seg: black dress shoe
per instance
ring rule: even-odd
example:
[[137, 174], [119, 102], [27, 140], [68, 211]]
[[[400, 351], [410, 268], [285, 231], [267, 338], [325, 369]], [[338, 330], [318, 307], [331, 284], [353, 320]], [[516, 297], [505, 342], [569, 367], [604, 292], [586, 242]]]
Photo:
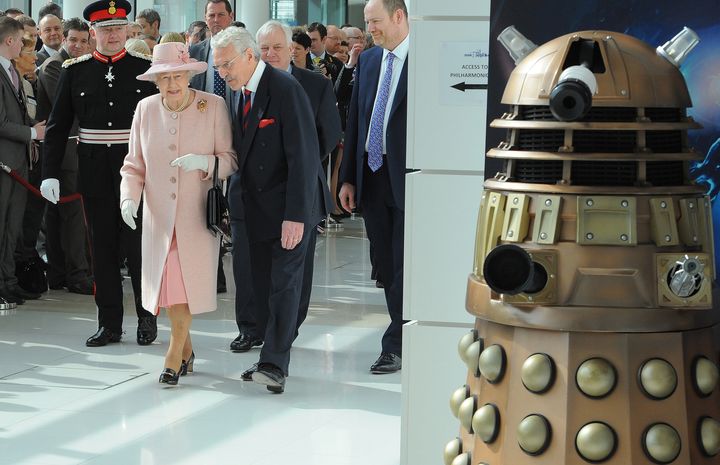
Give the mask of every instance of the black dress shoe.
[[255, 363], [248, 369], [244, 371], [241, 375], [241, 379], [244, 381], [252, 381], [253, 379], [252, 377], [253, 373], [257, 371], [258, 367], [258, 363]]
[[104, 327], [100, 327], [99, 330], [86, 341], [86, 346], [91, 347], [98, 347], [107, 345], [109, 343], [113, 343], [120, 342], [121, 338], [121, 332], [114, 332]]
[[259, 363], [256, 371], [252, 373], [252, 380], [257, 383], [265, 385], [268, 391], [279, 394], [284, 392], [285, 380], [285, 376], [282, 370], [278, 367], [269, 363]]
[[137, 343], [140, 345], [148, 345], [152, 343], [157, 337], [157, 324], [155, 316], [148, 316], [144, 317], [138, 317], [138, 326], [136, 335]]
[[33, 300], [41, 298], [41, 293], [30, 292], [25, 290], [18, 286], [7, 286], [7, 292], [12, 295], [21, 299], [28, 300]]
[[60, 281], [58, 282], [49, 282], [49, 289], [54, 290], [61, 290], [65, 288], [67, 286], [66, 285], [65, 281]]
[[259, 346], [263, 344], [263, 340], [256, 336], [251, 335], [245, 332], [243, 332], [230, 343], [230, 349], [235, 352], [248, 352], [251, 348]]
[[21, 298], [16, 296], [5, 290], [3, 290], [0, 294], [0, 298], [1, 298], [6, 302], [9, 304], [22, 305], [25, 303], [25, 300]]
[[384, 374], [393, 373], [401, 370], [401, 357], [395, 354], [391, 353], [383, 352], [380, 356], [376, 361], [370, 368], [371, 373], [376, 374]]
[[162, 383], [170, 385], [177, 385], [179, 380], [180, 374], [174, 370], [169, 368], [165, 368], [161, 374], [159, 378], [159, 383]]
[[84, 295], [94, 295], [94, 287], [92, 281], [81, 281], [76, 283], [67, 285], [67, 288], [70, 293], [74, 293]]

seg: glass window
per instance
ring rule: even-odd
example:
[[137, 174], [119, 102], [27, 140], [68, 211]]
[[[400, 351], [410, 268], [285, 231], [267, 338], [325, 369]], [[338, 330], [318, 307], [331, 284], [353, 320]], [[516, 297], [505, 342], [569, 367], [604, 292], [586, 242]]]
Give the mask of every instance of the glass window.
[[22, 10], [27, 16], [29, 13], [29, 0], [0, 0], [0, 10], [4, 11], [10, 8], [18, 8]]
[[[136, 0], [135, 5], [133, 9], [135, 14], [140, 11], [148, 8], [153, 9], [159, 13], [161, 20], [160, 31], [161, 35], [170, 32], [184, 32], [193, 21], [200, 20], [204, 20], [204, 9], [206, 0]], [[231, 0], [231, 5], [235, 6], [235, 2]]]
[[296, 4], [295, 0], [271, 0], [271, 10], [270, 15], [271, 19], [280, 21], [290, 25], [297, 25]]

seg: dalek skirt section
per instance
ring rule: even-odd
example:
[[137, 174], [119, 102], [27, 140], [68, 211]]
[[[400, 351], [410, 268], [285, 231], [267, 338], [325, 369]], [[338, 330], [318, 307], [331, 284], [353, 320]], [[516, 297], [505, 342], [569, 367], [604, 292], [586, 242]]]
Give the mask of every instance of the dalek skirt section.
[[475, 329], [458, 342], [459, 357], [468, 365], [468, 379], [451, 395], [450, 409], [460, 422], [460, 436], [449, 442], [444, 453], [445, 465], [604, 464], [716, 464], [720, 458], [720, 315], [709, 199], [688, 178], [688, 162], [703, 158], [687, 144], [687, 132], [700, 126], [685, 113], [692, 103], [679, 67], [699, 38], [688, 28], [657, 49], [629, 36], [609, 31], [585, 31], [565, 35], [538, 47], [511, 27], [499, 37], [517, 63], [502, 98], [509, 109], [491, 124], [508, 130], [506, 139], [486, 155], [504, 160], [504, 170], [486, 182], [478, 219], [474, 267], [468, 281], [466, 309], [476, 317]]

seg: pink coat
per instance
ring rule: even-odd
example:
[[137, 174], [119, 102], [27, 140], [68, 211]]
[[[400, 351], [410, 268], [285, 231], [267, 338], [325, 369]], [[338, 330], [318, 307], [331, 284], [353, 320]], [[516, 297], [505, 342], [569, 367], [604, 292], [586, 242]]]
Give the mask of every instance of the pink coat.
[[[121, 169], [120, 200], [131, 199], [139, 205], [141, 194], [143, 200], [142, 223], [142, 306], [151, 311], [157, 309], [163, 273], [174, 230], [176, 235], [181, 268], [190, 312], [196, 314], [215, 310], [217, 305], [216, 286], [220, 239], [213, 236], [206, 227], [206, 196], [211, 186], [215, 154], [219, 159], [219, 175], [222, 180], [237, 170], [237, 158], [232, 146], [231, 128], [227, 108], [224, 100], [212, 94], [196, 91], [195, 99], [189, 107], [180, 113], [170, 112], [163, 107], [160, 94], [143, 99], [138, 103], [132, 124], [128, 154]], [[177, 157], [191, 153], [207, 155], [211, 172], [194, 171], [186, 172], [179, 168], [170, 166], [170, 162]]]

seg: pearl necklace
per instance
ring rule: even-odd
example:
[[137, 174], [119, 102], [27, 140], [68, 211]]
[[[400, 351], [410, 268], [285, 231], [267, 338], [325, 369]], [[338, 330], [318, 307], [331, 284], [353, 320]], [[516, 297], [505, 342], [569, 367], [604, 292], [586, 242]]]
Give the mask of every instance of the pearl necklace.
[[167, 103], [165, 98], [161, 98], [162, 104], [165, 109], [171, 112], [181, 112], [189, 106], [191, 102], [192, 91], [188, 89], [188, 90], [184, 99], [180, 106], [176, 109], [171, 108]]

